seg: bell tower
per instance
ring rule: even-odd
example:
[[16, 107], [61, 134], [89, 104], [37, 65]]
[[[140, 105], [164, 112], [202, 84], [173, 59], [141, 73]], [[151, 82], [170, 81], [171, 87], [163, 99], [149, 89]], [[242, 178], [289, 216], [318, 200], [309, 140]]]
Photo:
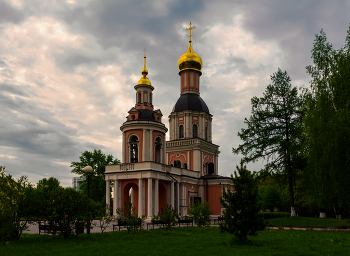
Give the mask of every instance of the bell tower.
[[200, 176], [211, 175], [218, 175], [218, 162], [219, 146], [212, 143], [212, 116], [209, 111], [208, 107], [204, 101], [200, 96], [200, 80], [202, 65], [202, 58], [192, 49], [192, 30], [196, 28], [190, 23], [189, 28], [185, 28], [189, 33], [189, 45], [187, 51], [180, 57], [178, 62], [180, 81], [180, 96], [173, 108], [169, 118], [170, 141], [167, 142], [167, 164], [200, 172]]
[[134, 88], [136, 91], [136, 99], [135, 106], [130, 109], [128, 113], [127, 119], [120, 128], [123, 134], [122, 149], [122, 163], [132, 163], [150, 161], [166, 164], [165, 138], [165, 134], [168, 130], [162, 122], [162, 112], [158, 109], [154, 111], [153, 100], [153, 92], [154, 88], [147, 76], [148, 75], [148, 71], [146, 67], [146, 50], [144, 50], [144, 67], [141, 72], [142, 73], [142, 77]]

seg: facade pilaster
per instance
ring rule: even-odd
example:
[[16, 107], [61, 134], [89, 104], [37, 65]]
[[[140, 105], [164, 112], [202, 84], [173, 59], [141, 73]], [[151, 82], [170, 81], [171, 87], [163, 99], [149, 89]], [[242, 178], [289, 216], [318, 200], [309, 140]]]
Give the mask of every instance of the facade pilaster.
[[146, 131], [147, 130], [143, 129], [143, 138], [142, 153], [142, 162], [145, 161], [146, 161], [146, 149], [145, 151], [146, 147]]
[[185, 138], [190, 138], [190, 130], [191, 126], [190, 121], [190, 117], [188, 113], [185, 113], [185, 129], [186, 135], [185, 133]]
[[150, 143], [149, 148], [149, 161], [154, 161], [154, 155], [153, 153], [155, 149], [154, 145], [155, 147], [155, 145], [153, 141], [153, 131], [151, 128], [149, 131], [149, 145]]

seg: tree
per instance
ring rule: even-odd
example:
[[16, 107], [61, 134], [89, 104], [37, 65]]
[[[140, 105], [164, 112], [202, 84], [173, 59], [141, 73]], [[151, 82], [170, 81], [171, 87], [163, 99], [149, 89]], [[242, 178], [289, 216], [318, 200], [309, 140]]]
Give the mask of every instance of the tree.
[[37, 186], [37, 188], [42, 189], [40, 188], [48, 187], [49, 189], [53, 189], [59, 187], [60, 185], [60, 181], [57, 179], [53, 177], [48, 178], [50, 179], [43, 178], [43, 179], [38, 181]]
[[37, 210], [37, 203], [40, 201], [36, 195], [35, 190], [29, 182], [26, 176], [22, 176], [17, 179], [14, 178], [10, 175], [6, 175], [5, 171], [5, 167], [1, 167], [0, 170], [0, 240], [3, 244], [12, 240], [19, 239], [22, 233], [34, 220], [33, 216]]
[[304, 130], [307, 138], [304, 146], [305, 153], [308, 157], [308, 167], [305, 173], [309, 187], [321, 211], [325, 210], [325, 208], [333, 207], [336, 209], [349, 209], [350, 205], [348, 198], [350, 197], [350, 188], [349, 184], [350, 176], [350, 71], [350, 29], [348, 29], [345, 45], [338, 50], [334, 50], [332, 46], [327, 40], [326, 34], [322, 29], [316, 37], [312, 51], [313, 64], [306, 67], [307, 71], [312, 77], [310, 88], [306, 89], [305, 93], [307, 112], [304, 121]]
[[290, 199], [291, 216], [296, 216], [295, 212], [293, 186], [293, 180], [294, 172], [292, 164], [293, 156], [296, 156], [300, 150], [302, 135], [302, 128], [301, 123], [303, 112], [303, 101], [301, 96], [298, 97], [297, 88], [291, 86], [291, 79], [285, 70], [283, 73], [279, 68], [278, 71], [271, 76], [272, 84], [268, 85], [262, 98], [253, 97], [251, 100], [252, 108], [252, 114], [248, 121], [246, 118], [243, 122], [249, 126], [245, 129], [242, 128], [238, 135], [244, 143], [233, 149], [233, 153], [238, 154], [240, 153], [244, 155], [244, 162], [256, 161], [261, 158], [268, 160], [265, 166], [265, 170], [275, 171], [283, 173], [288, 177], [288, 183]]
[[86, 151], [81, 154], [80, 158], [80, 162], [71, 162], [71, 166], [69, 166], [74, 168], [71, 172], [85, 177], [80, 187], [83, 191], [87, 192], [87, 176], [83, 170], [84, 167], [89, 165], [93, 168], [93, 172], [90, 176], [90, 197], [97, 201], [102, 201], [105, 196], [106, 186], [105, 178], [104, 174], [105, 170], [105, 165], [116, 164], [120, 163], [119, 159], [114, 159], [112, 155], [107, 155], [103, 154], [101, 150], [96, 150], [96, 149], [92, 152]]
[[258, 214], [261, 208], [258, 199], [258, 189], [252, 174], [249, 172], [243, 164], [243, 160], [241, 160], [240, 167], [236, 166], [237, 171], [234, 172], [235, 176], [231, 175], [231, 177], [235, 191], [227, 190], [223, 189], [223, 194], [220, 199], [221, 203], [224, 208], [224, 215], [225, 223], [220, 223], [220, 228], [221, 232], [228, 232], [234, 235], [239, 241], [243, 241], [247, 240], [247, 236], [256, 236], [258, 231], [265, 229], [266, 225], [264, 218]]

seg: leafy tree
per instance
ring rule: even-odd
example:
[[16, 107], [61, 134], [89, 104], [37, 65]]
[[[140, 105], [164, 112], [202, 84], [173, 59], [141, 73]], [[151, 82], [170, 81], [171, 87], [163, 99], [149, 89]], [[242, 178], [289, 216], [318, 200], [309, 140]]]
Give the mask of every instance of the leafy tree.
[[107, 155], [103, 154], [101, 150], [96, 150], [96, 148], [93, 152], [87, 151], [83, 152], [80, 158], [80, 162], [71, 162], [71, 166], [69, 166], [74, 168], [71, 172], [79, 175], [85, 177], [85, 178], [81, 183], [80, 187], [83, 191], [87, 192], [87, 176], [83, 170], [83, 168], [89, 165], [93, 168], [93, 172], [90, 176], [90, 197], [97, 201], [102, 201], [105, 196], [106, 186], [105, 178], [104, 174], [105, 170], [105, 165], [116, 164], [120, 163], [119, 159], [114, 159], [112, 155]]
[[271, 211], [269, 212], [273, 212], [275, 207], [279, 209], [281, 206], [281, 199], [280, 194], [277, 187], [273, 185], [268, 185], [270, 186], [266, 186], [263, 195], [263, 209], [267, 209]]
[[35, 190], [29, 182], [26, 176], [22, 176], [16, 180], [10, 175], [6, 175], [4, 166], [0, 170], [0, 241], [4, 244], [8, 241], [19, 239], [23, 231], [34, 221], [33, 217], [37, 209], [37, 205], [40, 201], [37, 196]]
[[283, 173], [287, 176], [290, 198], [291, 216], [295, 216], [293, 185], [294, 172], [292, 164], [293, 156], [297, 155], [300, 150], [300, 144], [302, 133], [302, 126], [301, 126], [303, 99], [297, 94], [297, 88], [291, 86], [291, 79], [285, 70], [283, 73], [279, 68], [278, 71], [271, 76], [272, 84], [268, 85], [262, 98], [254, 97], [251, 99], [252, 109], [252, 114], [248, 121], [246, 118], [243, 122], [249, 126], [245, 129], [242, 128], [238, 135], [244, 143], [233, 149], [233, 153], [238, 154], [240, 153], [244, 155], [244, 162], [253, 162], [261, 158], [267, 159], [265, 170], [275, 171]]
[[212, 212], [210, 209], [209, 204], [207, 201], [202, 202], [204, 203], [196, 202], [191, 204], [189, 208], [189, 215], [194, 218], [194, 219], [196, 222], [198, 227], [207, 226], [208, 226], [211, 224], [211, 220], [210, 215]]
[[306, 134], [305, 153], [308, 157], [308, 167], [306, 172], [305, 172], [310, 189], [321, 211], [330, 206], [336, 208], [349, 209], [350, 205], [348, 198], [350, 197], [350, 188], [349, 184], [350, 176], [350, 71], [350, 30], [349, 28], [344, 46], [335, 51], [332, 46], [327, 40], [326, 34], [322, 29], [316, 37], [312, 51], [313, 64], [306, 67], [307, 71], [312, 77], [310, 89], [306, 89], [305, 93], [307, 112], [304, 122], [305, 134]]
[[240, 167], [236, 166], [237, 170], [234, 172], [235, 176], [231, 175], [231, 177], [235, 191], [227, 190], [223, 189], [223, 195], [220, 199], [222, 205], [225, 209], [224, 214], [225, 223], [220, 223], [220, 228], [221, 232], [228, 232], [234, 235], [239, 241], [243, 241], [247, 240], [247, 236], [256, 236], [258, 231], [265, 229], [266, 225], [263, 217], [258, 214], [261, 208], [258, 199], [258, 189], [252, 174], [248, 171], [241, 160]]

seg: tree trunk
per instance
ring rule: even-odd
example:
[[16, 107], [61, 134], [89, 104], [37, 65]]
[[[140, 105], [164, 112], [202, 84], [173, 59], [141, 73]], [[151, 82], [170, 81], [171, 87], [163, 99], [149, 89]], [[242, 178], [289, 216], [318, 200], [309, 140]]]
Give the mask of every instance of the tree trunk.
[[297, 216], [296, 215], [294, 204], [293, 182], [293, 178], [291, 164], [291, 160], [289, 147], [288, 142], [289, 144], [289, 123], [287, 117], [286, 120], [286, 139], [287, 147], [286, 151], [287, 157], [286, 168], [287, 166], [287, 171], [289, 186], [290, 203], [291, 209], [291, 217]]

